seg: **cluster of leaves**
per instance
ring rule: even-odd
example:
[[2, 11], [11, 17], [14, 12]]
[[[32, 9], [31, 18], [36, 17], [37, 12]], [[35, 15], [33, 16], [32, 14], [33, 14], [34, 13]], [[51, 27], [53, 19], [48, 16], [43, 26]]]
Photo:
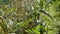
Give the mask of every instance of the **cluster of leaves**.
[[[15, 34], [57, 34], [55, 32], [58, 32], [58, 28], [59, 28], [58, 26], [60, 25], [59, 21], [60, 22], [60, 1], [59, 0], [0, 0], [0, 32], [1, 34], [12, 34], [12, 33], [15, 33]], [[48, 13], [47, 12], [48, 12]], [[51, 31], [52, 30], [52, 31]], [[53, 32], [54, 32], [54, 33]]]

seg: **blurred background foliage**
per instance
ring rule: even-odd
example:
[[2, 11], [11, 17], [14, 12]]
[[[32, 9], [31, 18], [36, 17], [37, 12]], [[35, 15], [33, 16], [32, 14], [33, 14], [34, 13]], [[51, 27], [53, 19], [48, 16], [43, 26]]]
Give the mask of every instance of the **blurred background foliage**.
[[0, 0], [0, 34], [60, 34], [60, 0]]

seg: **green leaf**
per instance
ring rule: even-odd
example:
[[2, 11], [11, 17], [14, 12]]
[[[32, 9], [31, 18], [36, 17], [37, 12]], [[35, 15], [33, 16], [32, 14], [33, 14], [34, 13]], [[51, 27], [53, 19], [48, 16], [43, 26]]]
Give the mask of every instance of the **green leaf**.
[[40, 0], [40, 6], [42, 10], [43, 7], [43, 0]]
[[6, 24], [2, 24], [3, 30], [6, 31], [7, 29], [7, 25]]
[[30, 23], [30, 22], [34, 20], [32, 19], [28, 19], [30, 20], [26, 20], [25, 22], [21, 22], [17, 24], [20, 26], [17, 26], [17, 29], [15, 31], [18, 29], [19, 29]]

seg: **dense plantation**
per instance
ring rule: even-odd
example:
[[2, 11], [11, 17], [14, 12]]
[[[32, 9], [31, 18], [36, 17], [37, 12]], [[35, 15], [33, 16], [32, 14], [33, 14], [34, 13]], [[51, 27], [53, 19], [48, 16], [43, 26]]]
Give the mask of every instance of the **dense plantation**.
[[0, 34], [60, 34], [60, 0], [0, 0]]

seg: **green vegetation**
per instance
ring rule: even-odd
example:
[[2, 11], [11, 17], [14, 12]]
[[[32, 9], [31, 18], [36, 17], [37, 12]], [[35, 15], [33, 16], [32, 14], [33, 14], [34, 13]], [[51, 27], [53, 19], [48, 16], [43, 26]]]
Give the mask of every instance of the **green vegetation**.
[[60, 34], [60, 0], [0, 0], [0, 34]]

